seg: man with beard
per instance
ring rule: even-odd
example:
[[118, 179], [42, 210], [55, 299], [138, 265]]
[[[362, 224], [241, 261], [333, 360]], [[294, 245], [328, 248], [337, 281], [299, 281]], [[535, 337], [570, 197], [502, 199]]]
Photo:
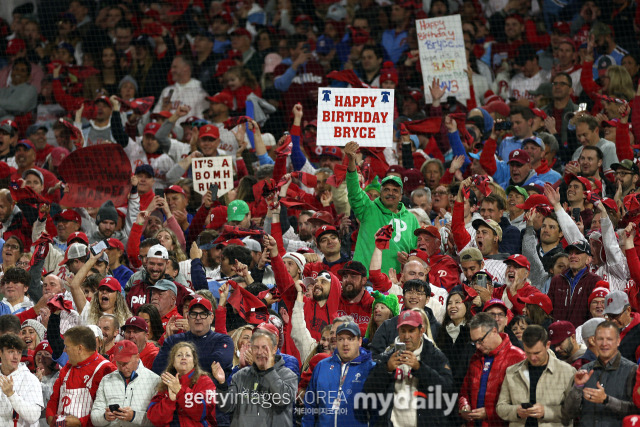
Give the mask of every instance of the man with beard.
[[586, 351], [586, 347], [578, 343], [576, 337], [576, 329], [570, 322], [564, 321], [556, 321], [549, 326], [549, 335], [551, 347], [559, 359], [571, 365], [583, 356]]
[[111, 237], [116, 238], [126, 245], [129, 237], [133, 222], [138, 215], [139, 207], [139, 200], [137, 195], [130, 195], [128, 204], [127, 215], [130, 217], [121, 221], [123, 222], [121, 229], [118, 229], [118, 223], [120, 219], [119, 215], [112, 201], [108, 200], [102, 205], [98, 211], [96, 218], [97, 231], [93, 232], [90, 236], [90, 243], [96, 243]]
[[[579, 117], [576, 121], [576, 137], [582, 146], [576, 149], [572, 156], [572, 160], [576, 161], [580, 159], [583, 149], [588, 146], [597, 146], [602, 152], [602, 167], [606, 170], [610, 169], [611, 165], [618, 162], [615, 143], [604, 138], [600, 137], [598, 121], [594, 117], [587, 115]], [[585, 170], [582, 175], [589, 176], [591, 175], [585, 175]]]
[[623, 198], [629, 194], [635, 192], [640, 174], [638, 166], [630, 159], [624, 159], [618, 163], [614, 163], [610, 166], [615, 172], [615, 180], [617, 188], [621, 188], [622, 192], [621, 197]]
[[363, 335], [366, 333], [370, 319], [374, 299], [365, 288], [367, 281], [367, 270], [363, 264], [357, 261], [349, 261], [337, 272], [341, 277], [342, 291], [337, 314], [338, 316], [351, 315], [359, 326]]
[[309, 276], [313, 272], [324, 270], [328, 270], [340, 277], [341, 276], [339, 272], [350, 259], [350, 258], [342, 253], [340, 237], [338, 230], [334, 226], [322, 225], [316, 232], [316, 244], [320, 251], [324, 257], [321, 262], [308, 263], [305, 267], [305, 276]]
[[97, 97], [94, 102], [95, 108], [95, 117], [90, 122], [90, 126], [82, 130], [85, 147], [106, 143], [110, 143], [115, 142], [125, 148], [128, 144], [128, 137], [125, 132], [120, 113], [120, 104], [115, 95], [110, 98], [103, 96]]
[[146, 255], [146, 260], [142, 269], [134, 274], [129, 280], [125, 289], [126, 297], [126, 301], [131, 311], [135, 314], [140, 306], [146, 304], [150, 299], [150, 288], [160, 280], [165, 279], [171, 281], [176, 285], [178, 306], [180, 307], [184, 298], [189, 292], [184, 286], [172, 280], [165, 272], [169, 258], [166, 248], [158, 244], [151, 247]]
[[5, 241], [11, 236], [15, 236], [23, 242], [25, 248], [29, 248], [31, 245], [31, 227], [23, 213], [14, 201], [9, 190], [7, 189], [0, 189], [0, 234]]
[[[304, 314], [306, 325], [314, 340], [320, 341], [322, 329], [329, 324], [336, 315], [340, 302], [341, 285], [339, 279], [329, 271], [323, 270], [313, 276], [305, 279], [306, 286], [311, 287], [312, 298], [304, 297]], [[294, 281], [278, 252], [277, 244], [274, 238], [270, 236], [265, 236], [264, 245], [269, 252], [273, 271], [276, 279], [277, 288], [290, 315], [291, 315], [296, 298]], [[291, 328], [289, 323], [286, 328]]]

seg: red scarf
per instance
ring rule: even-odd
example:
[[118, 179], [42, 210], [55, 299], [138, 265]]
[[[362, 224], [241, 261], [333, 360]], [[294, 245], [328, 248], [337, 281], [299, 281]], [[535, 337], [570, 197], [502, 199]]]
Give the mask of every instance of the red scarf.
[[551, 168], [550, 168], [546, 159], [544, 158], [543, 158], [539, 167], [535, 169], [535, 172], [539, 175], [545, 174], [545, 173], [549, 172]]

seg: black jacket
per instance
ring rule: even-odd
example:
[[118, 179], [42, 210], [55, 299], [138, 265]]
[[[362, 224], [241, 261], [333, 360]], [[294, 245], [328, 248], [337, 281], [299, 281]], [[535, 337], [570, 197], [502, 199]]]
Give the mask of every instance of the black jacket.
[[459, 391], [461, 387], [469, 365], [471, 357], [476, 352], [476, 347], [471, 343], [469, 325], [464, 325], [460, 327], [460, 332], [455, 342], [454, 342], [443, 324], [435, 340], [438, 347], [444, 354], [447, 358], [450, 364], [452, 370], [455, 390]]
[[[422, 350], [420, 357], [420, 369], [410, 371], [414, 378], [418, 379], [417, 391], [428, 399], [430, 394], [434, 394], [434, 387], [441, 386], [440, 392], [449, 395], [453, 392], [453, 379], [452, 372], [445, 355], [428, 340], [423, 339]], [[395, 393], [395, 372], [388, 372], [387, 363], [393, 353], [391, 352], [381, 354], [380, 358], [366, 380], [363, 389], [363, 393], [375, 393], [379, 396], [388, 396]], [[417, 411], [417, 426], [439, 426], [447, 425], [445, 413], [447, 409], [427, 409], [429, 404], [419, 405]], [[393, 408], [393, 398], [391, 404], [385, 413], [380, 412], [381, 419], [375, 424], [379, 426], [392, 426], [390, 420]], [[453, 412], [457, 405], [453, 403]], [[423, 398], [418, 395], [418, 399]]]
[[[394, 343], [395, 338], [398, 336], [397, 324], [398, 320], [398, 316], [396, 316], [387, 320], [379, 327], [371, 341], [370, 350], [375, 361], [378, 361], [378, 356], [385, 351], [388, 346]], [[432, 334], [436, 338], [440, 325], [433, 314], [432, 310], [428, 307], [423, 307], [429, 320]]]

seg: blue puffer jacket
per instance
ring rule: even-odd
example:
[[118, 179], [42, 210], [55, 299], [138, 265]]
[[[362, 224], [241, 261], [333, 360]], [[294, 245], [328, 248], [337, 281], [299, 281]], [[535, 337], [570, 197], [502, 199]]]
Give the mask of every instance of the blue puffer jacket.
[[[305, 412], [302, 421], [303, 427], [320, 426], [369, 426], [369, 417], [366, 411], [354, 411], [354, 403], [356, 394], [362, 391], [366, 379], [375, 365], [370, 352], [360, 347], [360, 355], [348, 363], [348, 370], [340, 393], [338, 393], [342, 372], [342, 363], [336, 350], [332, 356], [319, 362], [313, 371], [313, 374], [305, 394]], [[334, 410], [334, 402], [337, 397], [341, 397], [338, 411]]]

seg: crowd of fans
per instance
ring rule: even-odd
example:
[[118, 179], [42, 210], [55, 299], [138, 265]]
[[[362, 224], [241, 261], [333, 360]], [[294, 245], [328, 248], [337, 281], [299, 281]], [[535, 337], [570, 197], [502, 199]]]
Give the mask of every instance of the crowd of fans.
[[[630, 426], [640, 422], [640, 294], [640, 190], [639, 46], [640, 10], [632, 0], [544, 2], [535, 0], [259, 1], [254, 0], [130, 1], [50, 0], [33, 3], [6, 1], [0, 9], [0, 93], [0, 426], [286, 426], [567, 425]], [[395, 88], [394, 138], [386, 148], [317, 145], [317, 94], [320, 87]], [[415, 21], [456, 14], [461, 16], [471, 97], [464, 101], [448, 95], [443, 81], [423, 81]], [[66, 156], [100, 145], [106, 148], [105, 165], [122, 155], [132, 166], [126, 202], [77, 203], [78, 185], [61, 179], [68, 171], [85, 178], [81, 188], [92, 188], [106, 177]], [[194, 188], [193, 159], [231, 156], [234, 188]]]

